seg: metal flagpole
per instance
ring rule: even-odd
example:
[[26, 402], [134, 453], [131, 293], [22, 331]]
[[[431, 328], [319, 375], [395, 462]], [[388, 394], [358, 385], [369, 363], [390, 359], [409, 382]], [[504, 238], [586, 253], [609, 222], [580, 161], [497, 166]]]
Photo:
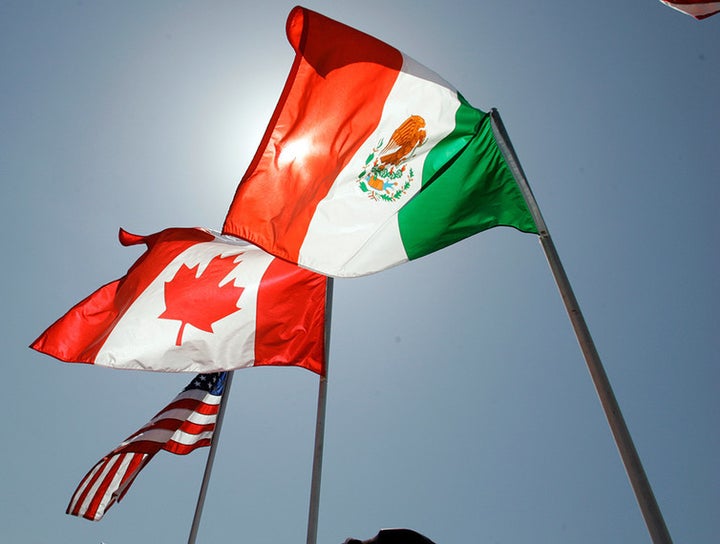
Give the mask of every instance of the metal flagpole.
[[538, 206], [527, 181], [498, 112], [494, 107], [490, 113], [497, 142], [522, 192], [539, 232], [540, 241], [564, 303], [598, 395], [603, 408], [638, 503], [654, 544], [672, 544], [671, 538], [612, 389], [581, 311]]
[[188, 544], [195, 544], [197, 534], [209, 482], [223, 420], [228, 399], [233, 375], [235, 371], [228, 371], [226, 381], [212, 438], [205, 469], [189, 537]]
[[314, 452], [309, 512], [308, 519], [307, 544], [316, 544], [317, 538], [321, 476], [324, 441], [325, 419], [327, 395], [327, 378], [328, 374], [331, 316], [333, 292], [333, 278], [329, 277], [326, 284], [325, 324], [324, 347], [324, 374], [320, 376], [319, 385]]

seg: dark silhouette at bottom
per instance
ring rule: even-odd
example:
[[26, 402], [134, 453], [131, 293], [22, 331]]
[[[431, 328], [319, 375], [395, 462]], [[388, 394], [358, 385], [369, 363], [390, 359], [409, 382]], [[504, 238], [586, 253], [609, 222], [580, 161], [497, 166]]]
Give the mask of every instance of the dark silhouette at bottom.
[[417, 532], [409, 529], [399, 528], [395, 529], [383, 529], [375, 536], [367, 540], [360, 540], [353, 538], [348, 538], [343, 544], [435, 544], [433, 541]]

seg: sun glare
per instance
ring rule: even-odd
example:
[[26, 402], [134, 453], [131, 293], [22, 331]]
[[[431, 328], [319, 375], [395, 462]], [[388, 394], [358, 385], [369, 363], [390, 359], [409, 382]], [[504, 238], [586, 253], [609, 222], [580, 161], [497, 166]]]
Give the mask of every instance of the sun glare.
[[300, 167], [302, 167], [311, 151], [313, 146], [311, 138], [307, 137], [303, 137], [291, 141], [281, 149], [278, 159], [279, 166], [287, 166], [288, 164], [295, 163]]

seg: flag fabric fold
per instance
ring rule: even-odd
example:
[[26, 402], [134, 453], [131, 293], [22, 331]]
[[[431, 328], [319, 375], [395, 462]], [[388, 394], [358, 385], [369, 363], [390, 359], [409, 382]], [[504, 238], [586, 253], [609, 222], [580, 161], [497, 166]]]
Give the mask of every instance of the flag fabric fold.
[[362, 32], [307, 9], [296, 6], [287, 19], [287, 37], [296, 54], [287, 82], [254, 159], [240, 182], [223, 226], [223, 232], [246, 239], [279, 257], [329, 276], [350, 277], [373, 273], [428, 254], [494, 226], [512, 226], [523, 232], [538, 233], [530, 212], [496, 142], [488, 114], [472, 107], [447, 81], [393, 47]]
[[691, 16], [699, 20], [704, 19], [720, 12], [720, 2], [716, 1], [692, 0], [659, 0], [664, 4], [676, 10]]
[[123, 498], [139, 473], [158, 451], [163, 450], [184, 456], [199, 447], [210, 446], [228, 373], [198, 374], [179, 395], [144, 426], [130, 436], [95, 465], [80, 482], [70, 501], [66, 513], [94, 521], [100, 520], [108, 509]]
[[211, 372], [263, 365], [299, 366], [320, 374], [324, 374], [325, 277], [274, 257], [247, 242], [199, 228], [170, 228], [149, 236], [137, 236], [121, 230], [119, 239], [123, 245], [146, 244], [148, 249], [133, 265], [125, 276], [102, 287], [77, 304], [45, 331], [30, 347], [66, 362], [78, 362], [117, 368], [172, 372]]

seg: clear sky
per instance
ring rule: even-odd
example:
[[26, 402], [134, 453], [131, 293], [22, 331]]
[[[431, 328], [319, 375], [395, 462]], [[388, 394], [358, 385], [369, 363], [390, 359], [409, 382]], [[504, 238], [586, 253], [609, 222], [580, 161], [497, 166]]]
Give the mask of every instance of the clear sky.
[[[174, 226], [220, 227], [237, 184], [248, 165], [276, 103], [294, 56], [283, 29], [293, 2], [65, 1], [0, 0], [0, 176], [2, 180], [2, 344], [5, 350], [4, 435], [0, 449], [0, 525], [3, 541], [28, 544], [171, 543], [186, 542], [208, 449], [181, 457], [161, 452], [141, 474], [127, 496], [96, 524], [63, 513], [75, 486], [90, 467], [161, 408], [191, 379], [190, 375], [143, 373], [60, 363], [27, 347], [49, 324], [97, 287], [124, 274], [141, 250], [118, 245], [118, 227], [143, 234]], [[676, 543], [716, 543], [720, 532], [720, 259], [717, 214], [720, 192], [720, 16], [698, 22], [653, 0], [592, 2], [516, 0], [355, 2], [310, 0], [303, 5], [379, 37], [441, 74], [478, 108], [498, 107], [532, 186], [586, 318], [669, 529]], [[326, 437], [318, 544], [338, 544], [348, 537], [368, 538], [384, 527], [411, 527], [441, 544], [479, 543], [592, 544], [651, 542], [537, 237], [496, 228], [415, 262], [368, 277], [335, 281]], [[298, 368], [257, 368], [236, 372], [198, 542], [305, 543], [318, 379]]]

